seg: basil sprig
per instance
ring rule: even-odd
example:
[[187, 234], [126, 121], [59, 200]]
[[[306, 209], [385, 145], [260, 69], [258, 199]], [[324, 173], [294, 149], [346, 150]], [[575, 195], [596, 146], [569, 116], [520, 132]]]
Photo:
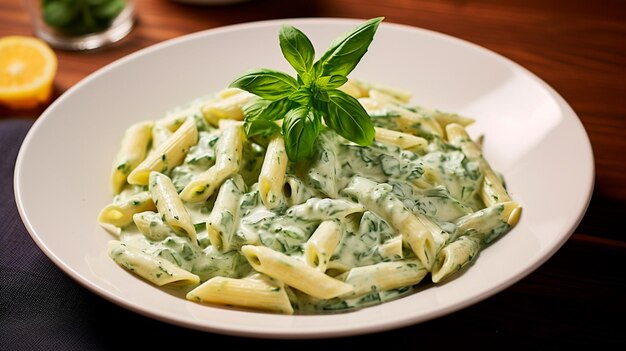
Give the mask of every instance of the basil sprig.
[[[282, 131], [289, 160], [297, 161], [308, 158], [313, 154], [315, 141], [324, 126], [331, 128], [343, 137], [365, 147], [373, 142], [375, 131], [369, 115], [355, 98], [337, 89], [347, 81], [347, 76], [352, 72], [366, 52], [383, 17], [378, 17], [367, 21], [335, 40], [321, 57], [314, 63], [315, 53], [312, 43], [306, 35], [298, 29], [289, 25], [282, 25], [279, 34], [279, 43], [283, 55], [296, 72], [296, 78], [282, 72], [269, 69], [255, 69], [234, 80], [229, 86], [247, 91], [260, 97], [252, 103], [244, 107], [244, 128], [249, 137], [257, 135], [268, 136]], [[283, 119], [282, 130], [275, 121]]]

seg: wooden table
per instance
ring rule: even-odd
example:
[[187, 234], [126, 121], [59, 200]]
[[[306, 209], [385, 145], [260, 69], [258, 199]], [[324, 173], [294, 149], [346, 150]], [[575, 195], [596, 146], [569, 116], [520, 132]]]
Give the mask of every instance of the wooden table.
[[[397, 0], [307, 0], [298, 1], [258, 0], [228, 6], [191, 6], [164, 0], [138, 0], [138, 24], [129, 37], [110, 47], [90, 52], [58, 52], [59, 68], [55, 83], [55, 96], [58, 96], [86, 76], [107, 64], [137, 50], [165, 40], [196, 31], [242, 22], [279, 18], [308, 17], [344, 17], [367, 18], [384, 15], [388, 21], [435, 30], [476, 43], [512, 59], [542, 78], [564, 97], [580, 117], [589, 135], [593, 147], [596, 169], [596, 185], [587, 213], [569, 240], [548, 262], [513, 286], [482, 302], [442, 318], [391, 332], [339, 340], [337, 345], [349, 346], [352, 340], [383, 340], [390, 337], [412, 338], [416, 349], [422, 340], [441, 338], [450, 343], [470, 337], [479, 342], [499, 341], [512, 345], [543, 340], [598, 343], [625, 341], [626, 283], [623, 260], [626, 256], [626, 95], [626, 2], [618, 0], [575, 1], [557, 0], [443, 0], [439, 1]], [[18, 0], [0, 0], [0, 36], [15, 34], [32, 35], [31, 23]], [[32, 111], [12, 111], [0, 107], [0, 116], [34, 116], [45, 107]]]

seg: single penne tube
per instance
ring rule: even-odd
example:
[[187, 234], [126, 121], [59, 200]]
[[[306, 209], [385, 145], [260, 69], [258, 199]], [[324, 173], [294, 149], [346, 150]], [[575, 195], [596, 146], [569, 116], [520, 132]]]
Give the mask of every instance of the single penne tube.
[[456, 229], [449, 239], [450, 242], [456, 240], [459, 236], [470, 235], [476, 238], [482, 243], [488, 243], [517, 224], [521, 215], [522, 207], [516, 202], [510, 201], [508, 202], [498, 203], [461, 217], [455, 220]]
[[159, 124], [155, 124], [152, 129], [152, 148], [151, 153], [155, 152], [162, 145], [174, 134], [170, 129], [165, 126]]
[[243, 90], [234, 90], [231, 88], [227, 93], [223, 93], [217, 98], [206, 103], [201, 109], [204, 119], [210, 124], [217, 127], [221, 119], [243, 120], [243, 106], [256, 97], [256, 96]]
[[114, 161], [112, 172], [112, 185], [114, 194], [118, 194], [127, 183], [127, 178], [131, 171], [135, 169], [145, 158], [147, 154], [148, 148], [152, 138], [152, 130], [154, 123], [151, 121], [142, 121], [134, 124], [127, 129], [122, 140], [120, 149]]
[[431, 274], [431, 278], [434, 283], [438, 283], [447, 277], [453, 274], [472, 261], [481, 248], [479, 240], [470, 236], [463, 236], [441, 248], [433, 265]]
[[304, 256], [307, 263], [311, 266], [322, 272], [325, 272], [328, 264], [341, 238], [342, 232], [341, 223], [337, 220], [326, 220], [321, 223], [307, 241], [304, 247]]
[[112, 203], [103, 208], [98, 215], [98, 222], [102, 224], [107, 224], [119, 227], [123, 227], [133, 222], [133, 215], [145, 211], [151, 211], [156, 210], [156, 207], [149, 192], [145, 191], [128, 197], [121, 201]]
[[493, 170], [490, 165], [483, 156], [482, 152], [478, 145], [473, 141], [463, 126], [455, 123], [446, 126], [446, 132], [448, 140], [451, 144], [460, 147], [464, 154], [472, 161], [477, 161], [484, 177], [480, 193], [481, 198], [487, 207], [500, 202], [507, 202], [512, 201], [500, 178]]
[[283, 192], [288, 161], [288, 159], [285, 148], [284, 140], [281, 135], [276, 135], [270, 141], [267, 147], [264, 159], [258, 179], [258, 184], [260, 198], [266, 208], [271, 209], [277, 208], [285, 205], [285, 200]]
[[402, 235], [397, 235], [390, 239], [378, 247], [378, 252], [381, 257], [386, 260], [395, 260], [403, 258], [402, 243], [403, 245]]
[[176, 235], [172, 228], [163, 220], [163, 216], [157, 212], [149, 211], [144, 211], [133, 215], [133, 221], [141, 233], [147, 238], [154, 241], [160, 241], [171, 235]]
[[257, 274], [253, 277], [248, 277], [240, 279], [217, 276], [210, 279], [187, 293], [186, 297], [188, 300], [211, 304], [241, 307], [286, 314], [293, 314], [293, 310], [283, 284], [268, 277]]
[[353, 290], [352, 286], [331, 277], [310, 266], [305, 262], [263, 246], [244, 245], [241, 249], [242, 253], [254, 269], [259, 272], [265, 274], [307, 294], [316, 298], [327, 299], [342, 295], [347, 294]]
[[415, 255], [420, 259], [424, 266], [430, 269], [435, 258], [438, 248], [433, 237], [431, 232], [414, 216], [407, 216], [404, 220], [395, 222], [394, 225], [403, 236], [404, 241], [407, 243]]
[[441, 245], [445, 243], [449, 235], [425, 216], [420, 214], [415, 214], [405, 207], [401, 200], [394, 195], [389, 184], [380, 184], [359, 176], [354, 176], [348, 186], [342, 190], [342, 194], [354, 199], [365, 206], [369, 210], [385, 220], [400, 233], [415, 254], [426, 268], [430, 269], [436, 253]]
[[379, 127], [375, 127], [375, 140], [384, 144], [396, 146], [402, 149], [409, 150], [415, 149], [416, 150], [422, 150], [428, 145], [428, 141], [426, 139], [410, 134]]
[[173, 134], [172, 136], [159, 146], [129, 174], [128, 181], [130, 184], [143, 185], [148, 185], [149, 177], [151, 171], [164, 172], [181, 164], [190, 147], [196, 144], [198, 139], [198, 133], [194, 118], [188, 118]]
[[412, 111], [404, 107], [398, 106], [397, 105], [396, 110], [400, 115], [399, 119], [405, 119], [404, 124], [409, 124], [412, 126], [419, 125], [421, 129], [427, 132], [438, 136], [443, 138], [443, 130], [439, 124], [435, 119], [428, 116], [422, 115]]
[[429, 272], [418, 259], [408, 259], [404, 260], [377, 263], [372, 265], [357, 267], [353, 268], [337, 277], [335, 277], [355, 287], [353, 291], [339, 297], [343, 298], [355, 298], [369, 293], [373, 290], [378, 291], [385, 291], [405, 287], [412, 286], [419, 283]]
[[198, 284], [200, 280], [198, 276], [179, 267], [167, 260], [147, 254], [138, 249], [116, 240], [111, 240], [108, 244], [108, 254], [117, 264], [135, 274], [158, 286], [185, 286]]
[[366, 208], [363, 204], [343, 199], [319, 198], [315, 197], [307, 200], [305, 203], [293, 206], [286, 211], [286, 214], [293, 217], [310, 221], [320, 220], [341, 219], [345, 218], [351, 214], [364, 212]]
[[191, 239], [192, 243], [196, 243], [196, 232], [190, 215], [184, 206], [170, 178], [163, 174], [158, 172], [151, 172], [149, 182], [149, 190], [155, 205], [167, 224], [178, 233], [184, 233]]
[[232, 249], [231, 244], [231, 239], [237, 228], [239, 223], [239, 203], [241, 196], [245, 190], [245, 185], [241, 176], [237, 175], [235, 177], [227, 179], [221, 187], [219, 191], [213, 208], [206, 223], [208, 235], [211, 245], [222, 251], [228, 251]]
[[242, 163], [243, 144], [244, 140], [243, 128], [240, 126], [230, 126], [223, 131], [216, 145], [216, 160], [214, 165], [204, 172], [194, 177], [181, 191], [180, 196], [185, 202], [199, 202], [206, 201], [219, 187], [226, 179], [239, 171]]
[[405, 103], [409, 102], [412, 97], [412, 93], [407, 90], [400, 89], [383, 84], [379, 83], [366, 82], [361, 80], [352, 80], [353, 84], [357, 86], [360, 90], [368, 92], [368, 96], [371, 96], [373, 92], [379, 92], [391, 97], [400, 102]]

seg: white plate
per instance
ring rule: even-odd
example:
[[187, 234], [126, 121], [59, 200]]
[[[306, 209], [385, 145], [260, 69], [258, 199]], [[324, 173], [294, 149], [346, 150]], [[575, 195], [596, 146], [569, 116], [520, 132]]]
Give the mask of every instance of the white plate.
[[410, 296], [380, 305], [342, 314], [307, 316], [291, 316], [238, 311], [201, 305], [169, 294], [120, 269], [106, 254], [106, 244], [112, 237], [95, 222], [98, 212], [111, 201], [109, 178], [110, 167], [122, 134], [133, 121], [159, 118], [166, 110], [227, 86], [232, 79], [250, 68], [261, 67], [289, 70], [277, 44], [280, 24], [291, 23], [310, 36], [319, 56], [336, 36], [359, 24], [362, 20], [318, 18], [265, 21], [218, 28], [168, 41], [140, 51], [111, 64], [88, 77], [62, 95], [38, 119], [28, 134], [19, 153], [15, 171], [15, 195], [21, 217], [37, 245], [63, 270], [78, 282], [106, 299], [136, 312], [167, 322], [205, 331], [259, 337], [308, 338], [353, 335], [385, 330], [426, 321], [460, 309], [489, 297], [517, 282], [542, 264], [560, 248], [581, 220], [590, 199], [594, 180], [594, 166], [591, 147], [583, 126], [570, 106], [548, 85], [525, 69], [505, 58], [473, 44], [431, 31], [383, 22], [368, 52], [351, 76], [411, 90], [414, 94], [413, 102], [473, 117], [478, 121], [468, 129], [473, 136], [485, 134], [484, 151], [493, 168], [504, 173], [511, 194], [524, 208], [521, 220], [513, 230], [482, 252], [472, 267], [448, 283], [426, 289]]

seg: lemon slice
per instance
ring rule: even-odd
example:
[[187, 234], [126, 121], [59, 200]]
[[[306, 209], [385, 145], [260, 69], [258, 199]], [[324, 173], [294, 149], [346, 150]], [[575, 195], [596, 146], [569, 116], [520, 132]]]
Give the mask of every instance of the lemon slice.
[[34, 108], [39, 104], [49, 101], [52, 91], [53, 82], [57, 69], [57, 58], [54, 52], [46, 43], [39, 39], [26, 36], [8, 36], [0, 38], [0, 103], [12, 108]]

